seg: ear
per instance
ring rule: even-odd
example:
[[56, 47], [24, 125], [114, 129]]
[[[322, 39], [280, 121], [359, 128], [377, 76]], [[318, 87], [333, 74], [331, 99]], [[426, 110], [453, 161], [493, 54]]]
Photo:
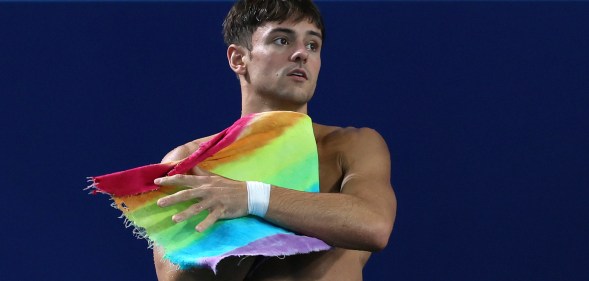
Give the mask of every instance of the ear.
[[230, 68], [238, 75], [245, 75], [247, 71], [245, 60], [244, 60], [247, 54], [247, 50], [243, 47], [235, 44], [231, 44], [227, 50], [227, 57]]

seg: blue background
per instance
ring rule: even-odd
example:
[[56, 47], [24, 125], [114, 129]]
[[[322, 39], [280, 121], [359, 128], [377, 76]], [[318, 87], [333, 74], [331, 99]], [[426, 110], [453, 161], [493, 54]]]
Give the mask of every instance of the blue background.
[[[316, 122], [338, 126], [373, 127], [384, 136], [392, 153], [393, 181], [399, 203], [397, 221], [387, 249], [372, 256], [365, 270], [365, 280], [589, 280], [589, 209], [588, 205], [589, 157], [589, 4], [548, 2], [324, 2], [319, 2], [328, 29], [322, 56], [323, 66], [315, 98], [310, 105], [310, 115]], [[85, 177], [157, 162], [174, 146], [221, 130], [240, 116], [239, 84], [227, 65], [220, 27], [231, 2], [188, 2], [78, 3], [0, 3], [0, 83], [3, 169], [0, 184], [2, 191], [2, 245], [1, 280], [156, 280], [146, 241], [135, 240], [105, 196], [87, 196]]]

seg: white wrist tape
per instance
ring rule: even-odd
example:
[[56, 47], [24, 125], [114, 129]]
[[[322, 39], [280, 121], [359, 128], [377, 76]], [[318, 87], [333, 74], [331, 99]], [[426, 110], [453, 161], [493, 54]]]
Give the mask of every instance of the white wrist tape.
[[250, 181], [246, 181], [248, 196], [248, 213], [254, 215], [261, 217], [264, 217], [267, 211], [269, 203], [270, 197], [270, 193], [271, 185], [266, 183]]

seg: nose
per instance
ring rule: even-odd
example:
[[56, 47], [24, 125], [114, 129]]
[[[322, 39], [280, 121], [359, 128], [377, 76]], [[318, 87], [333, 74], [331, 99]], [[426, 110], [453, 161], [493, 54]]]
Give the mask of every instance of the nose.
[[309, 56], [309, 53], [305, 45], [303, 44], [298, 44], [297, 48], [294, 51], [291, 57], [291, 59], [293, 62], [297, 62], [299, 61], [306, 65], [307, 61], [307, 60]]

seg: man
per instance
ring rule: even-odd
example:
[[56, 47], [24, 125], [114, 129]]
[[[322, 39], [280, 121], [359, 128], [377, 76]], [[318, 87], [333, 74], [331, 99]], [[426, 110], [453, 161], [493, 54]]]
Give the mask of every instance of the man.
[[[329, 251], [278, 258], [250, 257], [225, 259], [219, 264], [217, 276], [207, 269], [194, 269], [181, 271], [164, 259], [161, 249], [154, 249], [154, 259], [159, 280], [362, 280], [362, 270], [372, 251], [379, 251], [386, 246], [392, 229], [396, 211], [396, 200], [390, 182], [390, 159], [386, 144], [380, 135], [372, 129], [343, 128], [313, 124], [319, 159], [320, 193], [307, 193], [271, 186], [268, 210], [263, 217], [267, 221], [302, 234], [319, 238], [335, 248]], [[224, 30], [229, 65], [239, 78], [242, 94], [242, 115], [268, 111], [293, 111], [307, 114], [307, 104], [314, 93], [321, 64], [321, 48], [325, 34], [321, 17], [311, 0], [265, 1], [244, 0], [236, 3], [225, 19]], [[229, 219], [248, 215], [248, 193], [246, 184], [211, 174], [195, 167], [190, 175], [179, 175], [157, 179], [156, 184], [170, 186], [187, 186], [193, 188], [160, 199], [157, 204], [164, 207], [180, 202], [197, 198], [202, 201], [173, 217], [177, 223], [206, 209], [210, 215], [196, 227], [194, 231], [203, 231], [219, 219]], [[208, 137], [179, 146], [164, 157], [163, 162], [180, 160], [188, 156], [198, 148], [199, 144], [212, 138]]]

